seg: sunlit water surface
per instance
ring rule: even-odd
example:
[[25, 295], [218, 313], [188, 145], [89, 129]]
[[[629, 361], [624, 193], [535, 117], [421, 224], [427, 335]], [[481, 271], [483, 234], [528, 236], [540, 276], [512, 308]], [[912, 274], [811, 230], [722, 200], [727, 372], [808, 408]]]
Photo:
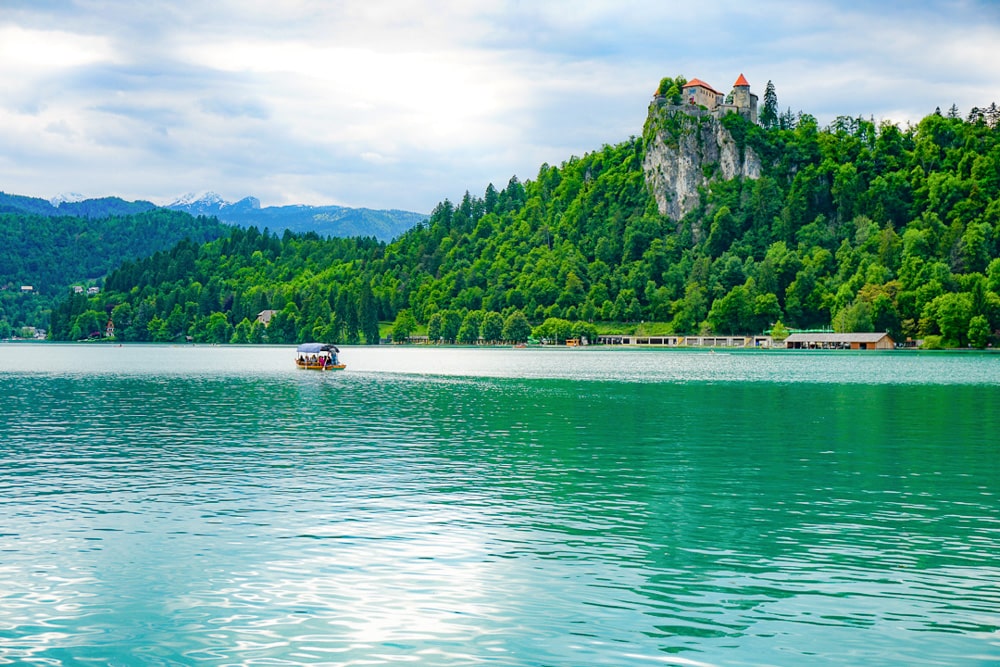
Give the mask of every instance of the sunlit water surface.
[[0, 354], [0, 665], [714, 665], [996, 665], [1000, 654], [1000, 356], [986, 354], [733, 352], [382, 348], [344, 348], [347, 371], [321, 374], [294, 369], [292, 348], [30, 345], [1, 344]]

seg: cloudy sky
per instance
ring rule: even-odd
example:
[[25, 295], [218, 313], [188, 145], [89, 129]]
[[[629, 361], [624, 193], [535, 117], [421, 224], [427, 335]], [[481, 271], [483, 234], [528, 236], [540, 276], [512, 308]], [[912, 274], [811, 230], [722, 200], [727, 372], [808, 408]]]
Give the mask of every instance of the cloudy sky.
[[727, 92], [741, 71], [759, 96], [770, 78], [775, 84], [780, 108], [811, 113], [824, 125], [840, 114], [906, 123], [956, 103], [962, 112], [1000, 100], [1000, 3], [995, 0], [906, 1], [660, 0], [191, 0], [0, 0], [0, 191], [48, 198], [66, 192], [168, 203], [190, 191], [213, 190], [231, 201], [253, 194], [265, 205], [328, 204], [428, 211], [445, 197], [456, 201], [467, 190], [480, 196], [490, 181], [502, 188], [512, 175], [533, 180], [541, 163], [555, 164], [640, 133], [651, 95], [662, 76], [698, 77]]

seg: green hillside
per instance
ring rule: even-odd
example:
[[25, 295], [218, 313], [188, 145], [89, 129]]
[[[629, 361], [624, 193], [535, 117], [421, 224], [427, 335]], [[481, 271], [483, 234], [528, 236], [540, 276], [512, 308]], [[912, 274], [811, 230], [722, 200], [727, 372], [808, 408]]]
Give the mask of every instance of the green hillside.
[[[44, 328], [49, 325], [49, 308], [64, 298], [72, 285], [86, 286], [99, 285], [104, 276], [124, 260], [148, 256], [157, 250], [173, 247], [182, 239], [189, 238], [201, 243], [224, 235], [230, 229], [217, 221], [161, 209], [155, 209], [131, 215], [113, 215], [109, 217], [89, 217], [86, 213], [95, 211], [93, 207], [79, 216], [60, 216], [20, 211], [0, 213], [0, 339], [25, 326]], [[23, 291], [21, 286], [31, 286], [31, 291]], [[98, 203], [104, 200], [89, 200]]]
[[832, 326], [841, 331], [887, 330], [896, 338], [938, 336], [948, 345], [984, 345], [1000, 325], [1000, 129], [995, 106], [964, 118], [936, 113], [907, 128], [844, 117], [821, 129], [811, 116], [784, 114], [767, 129], [731, 114], [722, 121], [741, 150], [753, 149], [764, 165], [760, 179], [711, 180], [696, 208], [677, 221], [660, 214], [642, 168], [644, 153], [655, 134], [678, 132], [677, 115], [651, 114], [641, 137], [539, 169], [536, 179], [522, 183], [513, 177], [505, 188], [438, 204], [430, 218], [388, 245], [368, 239], [322, 239], [312, 234], [277, 237], [241, 229], [203, 245], [185, 243], [147, 259], [127, 263], [108, 278], [106, 291], [92, 299], [78, 296], [64, 302], [53, 317], [52, 335], [61, 339], [76, 337], [112, 312], [122, 340], [263, 340], [265, 331], [250, 324], [262, 309], [281, 311], [266, 331], [269, 342], [288, 342], [317, 338], [338, 342], [375, 340], [378, 320], [398, 321], [401, 333], [428, 324], [432, 337], [463, 338], [455, 329], [465, 323], [466, 338], [521, 312], [536, 326], [550, 317], [627, 329], [655, 322], [659, 332], [759, 333], [779, 321], [790, 327]]

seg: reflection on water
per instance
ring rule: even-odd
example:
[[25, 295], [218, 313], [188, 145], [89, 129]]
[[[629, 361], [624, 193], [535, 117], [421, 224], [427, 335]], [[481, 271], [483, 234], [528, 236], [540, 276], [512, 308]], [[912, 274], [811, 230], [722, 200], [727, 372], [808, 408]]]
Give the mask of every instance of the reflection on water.
[[[440, 377], [597, 380], [634, 383], [751, 382], [865, 384], [1000, 384], [1000, 355], [993, 353], [973, 353], [740, 350], [735, 351], [613, 348], [456, 348], [432, 346], [345, 347], [341, 354], [350, 374], [430, 375]], [[295, 354], [293, 347], [144, 345], [102, 346], [51, 344], [0, 344], [0, 372], [93, 377], [97, 376], [186, 377], [244, 376], [257, 379], [270, 375], [286, 376]]]
[[1000, 659], [1000, 522], [996, 359], [985, 355], [732, 355], [450, 350], [344, 350], [349, 371], [333, 374], [296, 372], [285, 349], [36, 346], [0, 347], [2, 414], [0, 452], [0, 664], [298, 665], [375, 665], [401, 661], [432, 665], [676, 664], [681, 665], [987, 664]]

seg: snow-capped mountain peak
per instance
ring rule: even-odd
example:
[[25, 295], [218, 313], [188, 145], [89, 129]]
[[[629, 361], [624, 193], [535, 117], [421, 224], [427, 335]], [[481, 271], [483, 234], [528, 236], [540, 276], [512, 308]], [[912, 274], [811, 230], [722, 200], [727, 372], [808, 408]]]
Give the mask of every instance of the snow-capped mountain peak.
[[50, 199], [49, 202], [52, 206], [57, 208], [64, 203], [73, 203], [85, 201], [86, 197], [82, 194], [71, 192], [67, 192], [58, 194]]
[[191, 192], [183, 195], [167, 206], [170, 207], [188, 207], [192, 206], [213, 207], [221, 207], [229, 204], [218, 194], [211, 191], [203, 192]]

